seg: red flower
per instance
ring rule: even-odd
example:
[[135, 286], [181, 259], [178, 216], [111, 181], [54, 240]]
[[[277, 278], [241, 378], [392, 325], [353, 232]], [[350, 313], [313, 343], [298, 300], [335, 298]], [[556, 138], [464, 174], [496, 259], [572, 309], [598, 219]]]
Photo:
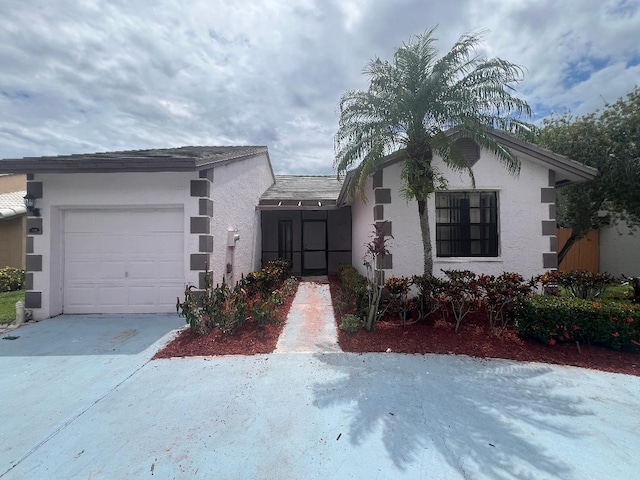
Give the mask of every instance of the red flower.
[[640, 346], [640, 343], [633, 339], [630, 340], [633, 345]]
[[617, 332], [615, 332], [611, 335], [614, 337], [618, 337], [621, 335]]
[[632, 323], [634, 322], [634, 318], [630, 317], [627, 317], [626, 321], [628, 322], [626, 323]]
[[592, 304], [594, 308], [599, 308], [600, 306], [601, 305], [597, 302], [593, 302]]
[[556, 344], [556, 340], [554, 339], [550, 339], [549, 341], [549, 345], [553, 345], [552, 346]]

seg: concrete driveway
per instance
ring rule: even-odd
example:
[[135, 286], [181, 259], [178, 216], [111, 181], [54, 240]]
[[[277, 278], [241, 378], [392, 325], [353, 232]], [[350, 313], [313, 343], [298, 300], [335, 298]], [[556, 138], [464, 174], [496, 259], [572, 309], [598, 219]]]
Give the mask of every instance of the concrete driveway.
[[106, 318], [60, 317], [11, 332], [20, 339], [0, 341], [0, 389], [4, 401], [0, 410], [0, 478], [5, 479], [127, 478], [314, 479], [318, 478], [409, 479], [594, 478], [633, 479], [640, 470], [640, 378], [581, 369], [504, 361], [486, 361], [457, 356], [323, 353], [290, 353], [243, 357], [192, 358], [148, 361], [165, 340], [163, 333], [183, 323], [176, 317], [149, 318]]

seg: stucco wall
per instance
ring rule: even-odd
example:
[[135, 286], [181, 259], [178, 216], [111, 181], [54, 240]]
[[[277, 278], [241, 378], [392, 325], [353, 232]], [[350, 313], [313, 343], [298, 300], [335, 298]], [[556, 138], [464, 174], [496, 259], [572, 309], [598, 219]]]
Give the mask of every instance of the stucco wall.
[[0, 268], [8, 266], [18, 268], [24, 268], [25, 264], [25, 229], [26, 218], [23, 214], [19, 216], [0, 221]]
[[[483, 150], [480, 160], [473, 167], [477, 190], [498, 191], [499, 224], [499, 257], [476, 258], [472, 257], [437, 258], [435, 246], [435, 202], [433, 194], [428, 200], [428, 206], [435, 275], [442, 275], [441, 269], [468, 269], [475, 272], [498, 275], [504, 271], [515, 271], [528, 278], [544, 271], [542, 253], [551, 252], [550, 237], [542, 234], [541, 222], [550, 218], [549, 203], [541, 203], [541, 188], [548, 187], [550, 178], [548, 169], [533, 163], [523, 161], [519, 177], [512, 177], [492, 154]], [[423, 272], [423, 250], [416, 201], [408, 202], [400, 194], [402, 183], [400, 175], [402, 164], [398, 163], [384, 169], [382, 176], [382, 187], [390, 190], [391, 203], [384, 204], [384, 219], [391, 221], [391, 232], [394, 238], [389, 241], [393, 267], [387, 274], [409, 276]], [[370, 201], [365, 205], [357, 199], [353, 206], [354, 236], [354, 262], [364, 254], [364, 249], [361, 245], [368, 241], [368, 233], [372, 231], [374, 198], [372, 186], [368, 182], [366, 194]], [[451, 171], [437, 157], [433, 163], [449, 181], [449, 190], [471, 190], [471, 183], [467, 174]], [[356, 254], [356, 249], [360, 251], [360, 255]]]
[[361, 274], [366, 275], [366, 270], [364, 263], [366, 248], [366, 244], [370, 242], [373, 229], [374, 219], [373, 213], [374, 195], [372, 185], [372, 179], [370, 178], [366, 181], [364, 193], [366, 200], [366, 204], [357, 193], [352, 202], [352, 264]]
[[26, 175], [22, 174], [10, 174], [4, 175], [0, 175], [0, 193], [7, 193], [20, 191], [25, 190], [26, 182]]
[[631, 231], [625, 222], [619, 222], [615, 225], [601, 227], [599, 231], [600, 255], [600, 272], [607, 272], [614, 275], [640, 276], [640, 228], [630, 235]]
[[[226, 271], [227, 262], [232, 264], [232, 273], [226, 276], [230, 284], [240, 279], [241, 274], [246, 274], [258, 268], [261, 248], [260, 243], [260, 217], [256, 207], [260, 197], [273, 182], [273, 178], [267, 156], [264, 154], [253, 158], [220, 166], [215, 168], [211, 196], [214, 212], [212, 223], [212, 232], [214, 248], [211, 257], [211, 270], [213, 274], [214, 283], [220, 282]], [[240, 236], [233, 249], [227, 246], [228, 229], [235, 229]]]

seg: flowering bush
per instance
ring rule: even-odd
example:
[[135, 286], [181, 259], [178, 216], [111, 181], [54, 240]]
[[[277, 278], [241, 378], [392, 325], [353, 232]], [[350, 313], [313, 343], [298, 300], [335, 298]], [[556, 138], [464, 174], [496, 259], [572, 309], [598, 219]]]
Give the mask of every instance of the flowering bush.
[[385, 286], [390, 297], [390, 306], [394, 314], [399, 315], [403, 326], [405, 327], [407, 298], [412, 281], [409, 277], [399, 277], [391, 276], [385, 281]]
[[563, 298], [537, 295], [524, 300], [516, 311], [516, 324], [520, 336], [535, 338], [551, 345], [563, 342], [581, 342], [600, 345], [617, 350], [622, 349], [636, 351], [640, 345], [640, 307], [618, 302], [604, 303], [574, 298]]
[[417, 303], [421, 318], [425, 318], [439, 309], [440, 303], [438, 299], [443, 289], [444, 281], [436, 277], [425, 275], [416, 275], [412, 277], [412, 282], [418, 289]]

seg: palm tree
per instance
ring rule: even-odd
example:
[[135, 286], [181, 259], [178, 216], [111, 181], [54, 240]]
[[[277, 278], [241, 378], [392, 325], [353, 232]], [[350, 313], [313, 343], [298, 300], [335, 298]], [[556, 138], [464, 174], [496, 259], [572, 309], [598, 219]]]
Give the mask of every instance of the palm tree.
[[432, 164], [433, 154], [438, 154], [446, 165], [456, 170], [469, 172], [473, 183], [473, 174], [448, 131], [455, 128], [459, 136], [473, 139], [478, 144], [494, 153], [508, 171], [515, 175], [519, 174], [520, 162], [510, 151], [495, 141], [489, 131], [494, 128], [512, 131], [527, 131], [529, 126], [518, 117], [532, 115], [528, 103], [512, 95], [513, 85], [522, 79], [523, 68], [499, 58], [488, 59], [477, 54], [476, 50], [487, 31], [463, 34], [448, 53], [438, 59], [433, 27], [423, 34], [410, 38], [410, 42], [397, 49], [392, 63], [376, 58], [369, 62], [363, 73], [370, 77], [369, 90], [349, 90], [341, 96], [339, 129], [335, 138], [336, 159], [334, 165], [339, 175], [356, 165], [349, 193], [353, 197], [356, 192], [363, 193], [366, 180], [378, 167], [385, 156], [396, 150], [405, 159], [402, 173], [403, 195], [409, 200], [417, 200], [424, 254], [424, 274], [432, 275], [433, 261], [426, 200], [437, 189], [446, 188], [446, 181]]

